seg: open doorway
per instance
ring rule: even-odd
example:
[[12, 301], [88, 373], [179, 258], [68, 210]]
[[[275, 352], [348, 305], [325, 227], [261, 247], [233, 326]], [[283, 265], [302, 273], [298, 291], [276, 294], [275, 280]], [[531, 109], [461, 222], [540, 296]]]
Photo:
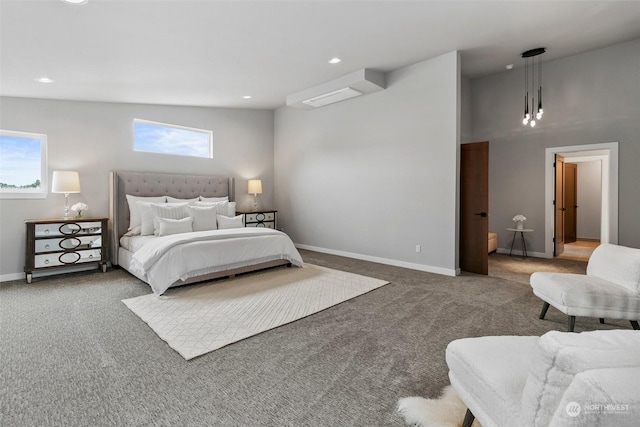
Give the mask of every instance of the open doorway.
[[[556, 238], [556, 243], [554, 247], [554, 256], [560, 258], [587, 261], [593, 251], [600, 243], [602, 220], [602, 164], [606, 159], [606, 155], [595, 155], [585, 156], [579, 153], [570, 153], [556, 154], [556, 159], [562, 156], [563, 162], [556, 161], [556, 218], [554, 224], [555, 236], [561, 235], [560, 239]], [[562, 173], [563, 177], [559, 180], [557, 178], [559, 174], [558, 168], [564, 166]], [[558, 193], [562, 198], [561, 203], [558, 202]], [[562, 211], [557, 210], [559, 205], [563, 207]], [[559, 239], [563, 244], [558, 244]], [[563, 188], [557, 188], [563, 184]]]
[[[574, 226], [579, 227], [582, 223], [583, 229], [576, 228], [575, 234], [577, 238], [581, 233], [585, 238], [596, 242], [585, 243], [586, 247], [583, 251], [576, 246], [575, 251], [581, 250], [583, 254], [590, 252], [598, 243], [617, 243], [618, 237], [618, 143], [603, 143], [565, 147], [554, 147], [546, 149], [545, 182], [545, 257], [552, 258], [556, 255], [562, 255], [563, 250], [556, 245], [559, 238], [563, 239], [569, 234], [569, 245], [573, 244], [571, 235], [573, 230], [565, 233], [566, 224], [565, 217], [569, 209], [566, 205], [559, 206], [563, 212], [562, 219], [558, 219], [558, 211], [554, 205], [556, 197], [556, 172], [554, 165], [556, 157], [564, 157], [564, 162], [576, 164], [577, 178], [580, 179], [580, 165], [585, 164], [582, 168], [590, 182], [582, 184], [586, 187], [588, 197], [583, 194], [582, 200], [589, 201], [583, 210], [585, 215], [581, 220], [581, 211], [579, 202], [572, 205], [577, 206]], [[598, 197], [594, 197], [593, 180], [599, 178]], [[600, 215], [593, 215], [593, 209], [599, 209]], [[579, 194], [581, 181], [577, 180], [577, 190]], [[595, 217], [599, 223], [599, 232], [598, 226], [593, 224]]]

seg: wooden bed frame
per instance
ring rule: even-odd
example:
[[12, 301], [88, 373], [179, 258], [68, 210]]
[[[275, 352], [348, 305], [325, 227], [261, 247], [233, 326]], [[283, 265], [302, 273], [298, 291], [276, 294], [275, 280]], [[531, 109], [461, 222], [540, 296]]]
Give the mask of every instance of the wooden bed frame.
[[[207, 197], [228, 197], [230, 202], [235, 200], [235, 181], [233, 177], [210, 175], [191, 175], [120, 171], [111, 171], [110, 176], [110, 245], [111, 262], [114, 266], [119, 265], [120, 238], [128, 231], [129, 223], [129, 208], [126, 195], [141, 196], [160, 196], [164, 195], [177, 198], [188, 199], [200, 196]], [[287, 260], [277, 260], [269, 262], [193, 277], [183, 281], [175, 282], [173, 286], [179, 286], [222, 277], [226, 277], [257, 270], [283, 265], [291, 265]]]

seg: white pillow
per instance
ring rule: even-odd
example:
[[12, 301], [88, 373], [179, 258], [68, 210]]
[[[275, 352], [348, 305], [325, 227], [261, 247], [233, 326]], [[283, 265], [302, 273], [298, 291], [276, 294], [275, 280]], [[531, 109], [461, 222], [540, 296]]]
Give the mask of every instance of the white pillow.
[[154, 213], [151, 207], [154, 203], [138, 201], [136, 203], [140, 217], [141, 222], [140, 226], [140, 235], [154, 235]]
[[166, 202], [166, 197], [164, 196], [145, 197], [129, 195], [127, 193], [126, 197], [128, 204], [130, 213], [130, 217], [129, 226], [128, 230], [141, 225], [141, 218], [137, 203], [138, 201], [152, 203], [161, 203]]
[[186, 203], [190, 205], [194, 205], [195, 203], [199, 201], [199, 197], [192, 198], [188, 199], [175, 198], [170, 196], [166, 196], [166, 199], [167, 203]]
[[220, 197], [206, 197], [200, 196], [199, 199], [200, 201], [205, 202], [222, 202], [227, 201], [229, 200], [228, 196]]
[[179, 220], [185, 218], [189, 216], [187, 209], [188, 204], [184, 203], [173, 204], [167, 203], [165, 204], [151, 204], [151, 209], [153, 212], [153, 234], [158, 234], [158, 218]]
[[173, 234], [193, 232], [192, 223], [192, 217], [185, 217], [187, 218], [179, 219], [157, 218], [158, 226], [158, 236], [164, 236]]
[[227, 216], [233, 217], [236, 216], [236, 202], [229, 202], [228, 205], [228, 209]]
[[122, 236], [125, 237], [140, 236], [141, 234], [141, 226], [137, 226], [130, 230]]
[[215, 207], [217, 215], [218, 214], [223, 215], [227, 215], [228, 213], [228, 208], [229, 202], [227, 201], [223, 201], [221, 202], [198, 202], [197, 201], [196, 206], [205, 207]]
[[217, 230], [216, 207], [212, 206], [211, 207], [195, 206], [187, 206], [187, 210], [190, 216], [193, 220], [193, 231]]
[[236, 216], [236, 202], [222, 201], [224, 202], [197, 202], [196, 205], [197, 206], [209, 207], [214, 206], [216, 207], [216, 213], [221, 215], [230, 216]]
[[244, 226], [243, 219], [243, 215], [239, 215], [234, 217], [230, 217], [223, 215], [217, 214], [217, 221], [218, 229], [222, 229], [243, 228]]
[[140, 235], [151, 235], [155, 234], [156, 224], [155, 218], [159, 216], [164, 218], [179, 219], [187, 217], [188, 213], [186, 209], [187, 204], [150, 203], [138, 201], [137, 203], [141, 219], [141, 226]]

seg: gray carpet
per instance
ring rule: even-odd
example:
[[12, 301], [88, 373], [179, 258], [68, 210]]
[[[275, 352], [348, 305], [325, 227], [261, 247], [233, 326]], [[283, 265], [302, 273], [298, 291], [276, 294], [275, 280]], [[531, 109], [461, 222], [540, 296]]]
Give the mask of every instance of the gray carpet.
[[[186, 362], [125, 306], [120, 300], [149, 293], [149, 287], [118, 268], [104, 274], [96, 271], [35, 279], [30, 286], [21, 281], [0, 283], [0, 426], [403, 426], [395, 408], [398, 398], [411, 395], [436, 397], [448, 382], [444, 353], [447, 343], [459, 337], [508, 334], [537, 335], [553, 329], [565, 329], [566, 317], [550, 308], [546, 321], [537, 320], [541, 304], [527, 285], [528, 267], [541, 260], [511, 258], [500, 254], [490, 256], [490, 277], [465, 274], [458, 277], [443, 276], [306, 251], [300, 251], [307, 262], [388, 280], [390, 284], [311, 316]], [[591, 329], [629, 328], [627, 321], [600, 325], [596, 319], [577, 318], [576, 331]], [[563, 261], [562, 271], [584, 272], [586, 263]], [[544, 268], [555, 268], [552, 263], [543, 263]]]

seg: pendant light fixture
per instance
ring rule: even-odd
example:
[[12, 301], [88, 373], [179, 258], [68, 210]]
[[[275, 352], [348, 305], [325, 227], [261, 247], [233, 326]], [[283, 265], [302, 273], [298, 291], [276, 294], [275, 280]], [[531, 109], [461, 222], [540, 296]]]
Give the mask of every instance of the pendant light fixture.
[[[522, 53], [522, 56], [525, 60], [525, 102], [523, 124], [535, 127], [536, 120], [540, 121], [543, 115], [542, 100], [542, 94], [541, 65], [539, 57], [537, 61], [537, 98], [538, 96], [537, 112], [536, 109], [535, 96], [534, 96], [536, 85], [536, 57], [546, 52], [545, 48], [535, 48]], [[531, 90], [531, 108], [529, 108], [529, 79]]]

